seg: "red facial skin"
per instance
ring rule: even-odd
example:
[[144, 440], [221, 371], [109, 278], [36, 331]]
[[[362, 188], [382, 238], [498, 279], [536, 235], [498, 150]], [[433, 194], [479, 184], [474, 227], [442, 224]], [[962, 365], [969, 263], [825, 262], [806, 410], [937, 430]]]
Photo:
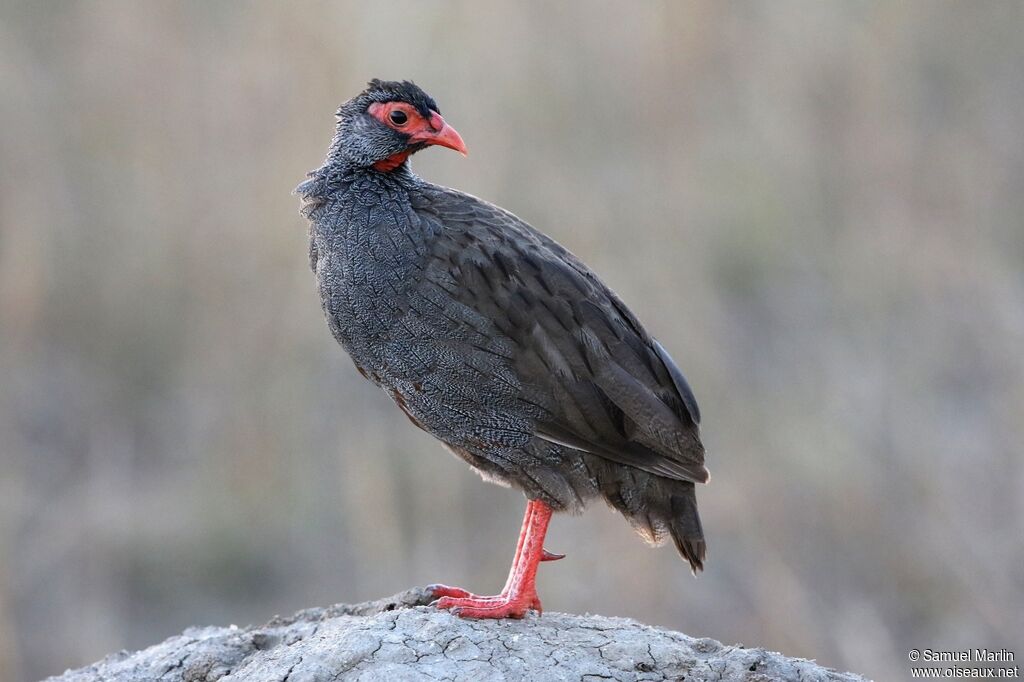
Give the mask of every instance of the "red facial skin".
[[523, 618], [530, 609], [542, 612], [542, 606], [536, 591], [535, 580], [539, 562], [558, 560], [565, 556], [549, 552], [542, 547], [552, 509], [541, 501], [532, 499], [528, 504], [514, 559], [505, 587], [498, 596], [478, 596], [460, 588], [434, 584], [428, 588], [438, 600], [435, 604], [437, 608], [448, 609], [460, 617], [492, 619], [509, 618]]
[[[431, 111], [430, 117], [426, 118], [413, 106], [405, 102], [394, 101], [383, 103], [372, 103], [367, 112], [392, 129], [408, 135], [410, 146], [420, 143], [428, 145], [438, 145], [448, 147], [466, 155], [467, 149], [459, 133], [445, 123], [444, 119], [436, 112]], [[413, 149], [406, 149], [378, 162], [373, 165], [374, 169], [383, 172], [389, 172], [402, 164], [412, 154]], [[405, 114], [406, 118], [402, 123], [396, 123], [390, 118], [393, 111], [399, 111]]]

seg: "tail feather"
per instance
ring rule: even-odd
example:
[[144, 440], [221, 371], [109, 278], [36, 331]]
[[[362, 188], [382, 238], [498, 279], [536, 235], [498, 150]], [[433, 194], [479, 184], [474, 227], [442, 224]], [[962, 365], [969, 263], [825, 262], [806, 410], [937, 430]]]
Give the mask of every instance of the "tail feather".
[[694, 487], [691, 482], [687, 489], [676, 492], [671, 496], [670, 503], [671, 517], [668, 525], [670, 534], [678, 551], [689, 563], [694, 574], [703, 569], [703, 564], [706, 554], [706, 544], [697, 507]]
[[652, 545], [661, 545], [670, 535], [679, 553], [689, 564], [694, 574], [703, 569], [707, 548], [698, 511], [694, 482], [666, 478], [644, 471], [594, 458], [588, 462], [588, 470], [594, 472], [601, 494], [610, 506], [621, 512], [640, 535]]

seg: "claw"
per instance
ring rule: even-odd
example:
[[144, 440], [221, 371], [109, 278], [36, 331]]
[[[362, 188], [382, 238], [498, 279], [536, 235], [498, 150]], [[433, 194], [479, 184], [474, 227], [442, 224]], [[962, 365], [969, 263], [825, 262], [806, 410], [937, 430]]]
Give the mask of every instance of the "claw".
[[559, 554], [551, 552], [543, 548], [540, 561], [556, 561], [565, 558], [566, 554]]

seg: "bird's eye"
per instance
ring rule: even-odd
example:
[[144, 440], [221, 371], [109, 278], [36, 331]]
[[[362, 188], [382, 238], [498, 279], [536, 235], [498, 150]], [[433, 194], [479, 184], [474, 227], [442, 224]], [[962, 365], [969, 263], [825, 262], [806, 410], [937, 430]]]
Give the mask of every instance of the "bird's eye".
[[403, 125], [408, 122], [408, 115], [404, 112], [400, 110], [394, 110], [389, 113], [389, 118], [392, 123], [398, 126]]

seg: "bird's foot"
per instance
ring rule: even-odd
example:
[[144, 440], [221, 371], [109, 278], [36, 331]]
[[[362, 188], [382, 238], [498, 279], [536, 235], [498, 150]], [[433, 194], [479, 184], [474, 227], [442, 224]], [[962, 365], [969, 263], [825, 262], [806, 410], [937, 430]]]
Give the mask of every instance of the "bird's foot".
[[497, 599], [499, 596], [489, 597], [479, 596], [461, 588], [440, 584], [431, 584], [426, 587], [427, 591], [431, 592], [435, 600], [431, 605], [436, 605], [438, 599], [446, 597], [457, 598], [468, 598], [477, 600], [488, 599]]
[[[500, 595], [486, 596], [477, 595], [461, 588], [440, 584], [430, 584], [426, 588], [436, 600], [431, 605], [437, 605], [438, 601], [446, 597], [456, 599], [468, 599], [476, 601], [497, 602], [507, 598], [507, 588]], [[565, 554], [553, 553], [543, 548], [540, 561], [556, 561], [565, 558]]]
[[507, 589], [500, 594], [487, 596], [475, 594], [461, 588], [439, 584], [428, 585], [426, 589], [431, 592], [434, 598], [430, 605], [440, 608], [448, 608], [449, 605], [443, 606], [439, 605], [442, 599], [448, 598], [453, 599], [473, 601], [475, 603], [495, 603], [507, 598]]
[[523, 618], [530, 609], [542, 613], [542, 605], [535, 588], [536, 572], [540, 562], [560, 560], [564, 555], [550, 552], [542, 547], [552, 509], [540, 500], [531, 500], [528, 504], [516, 552], [506, 585], [498, 596], [479, 596], [460, 588], [437, 584], [427, 588], [436, 599], [432, 604], [440, 609], [447, 609], [459, 617], [482, 619]]
[[530, 609], [541, 613], [543, 608], [536, 592], [512, 594], [504, 593], [492, 596], [480, 596], [458, 588], [441, 585], [433, 585], [429, 587], [433, 592], [434, 596], [439, 597], [433, 604], [436, 608], [450, 610], [454, 615], [465, 618], [486, 619], [523, 618]]

